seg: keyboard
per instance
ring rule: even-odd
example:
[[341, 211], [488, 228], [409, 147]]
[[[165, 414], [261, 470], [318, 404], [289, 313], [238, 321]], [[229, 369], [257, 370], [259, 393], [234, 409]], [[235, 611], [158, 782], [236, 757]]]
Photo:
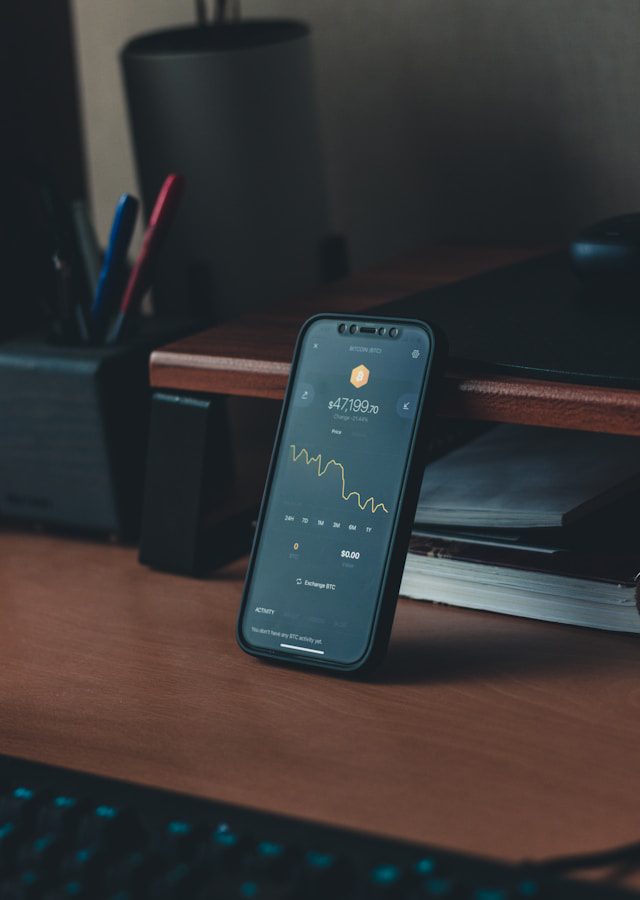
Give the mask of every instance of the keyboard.
[[542, 900], [615, 900], [635, 895], [609, 887], [543, 877], [537, 868], [502, 864], [430, 847], [412, 845], [163, 791], [0, 756], [0, 900], [70, 900], [139, 900], [342, 900]]

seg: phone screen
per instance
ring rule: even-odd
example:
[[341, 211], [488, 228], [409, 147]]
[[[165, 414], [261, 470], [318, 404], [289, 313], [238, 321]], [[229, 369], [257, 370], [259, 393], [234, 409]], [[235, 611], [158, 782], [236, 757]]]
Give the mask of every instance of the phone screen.
[[301, 344], [260, 531], [245, 594], [241, 624], [242, 640], [250, 647], [349, 666], [362, 659], [368, 647], [380, 597], [426, 375], [431, 350], [429, 333], [418, 325], [371, 322], [376, 334], [349, 333], [349, 326], [332, 319], [320, 319], [309, 325]]

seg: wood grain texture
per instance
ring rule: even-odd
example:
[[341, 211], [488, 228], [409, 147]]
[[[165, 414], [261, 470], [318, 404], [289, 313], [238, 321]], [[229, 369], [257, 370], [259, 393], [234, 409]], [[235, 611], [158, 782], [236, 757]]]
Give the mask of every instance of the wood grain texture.
[[51, 537], [0, 532], [0, 659], [0, 752], [347, 826], [511, 859], [590, 850], [638, 839], [637, 795], [640, 788], [640, 655], [636, 638], [400, 601], [389, 658], [374, 681], [351, 681], [264, 664], [243, 655], [235, 645], [234, 627], [245, 563], [239, 563], [202, 582], [154, 573], [139, 566], [133, 549]]
[[[386, 265], [318, 290], [292, 304], [286, 304], [268, 313], [252, 314], [169, 345], [152, 353], [149, 374], [153, 387], [278, 399], [283, 398], [296, 336], [302, 321], [318, 311], [359, 312], [420, 290], [441, 285], [545, 252], [547, 248], [428, 247]], [[640, 436], [640, 392], [569, 384], [492, 374], [478, 368], [459, 371], [449, 368], [439, 408], [439, 414], [481, 420], [567, 427]]]
[[439, 411], [441, 415], [480, 420], [583, 430], [640, 436], [640, 393], [632, 390], [605, 388], [489, 374], [470, 376], [448, 371], [445, 381]]

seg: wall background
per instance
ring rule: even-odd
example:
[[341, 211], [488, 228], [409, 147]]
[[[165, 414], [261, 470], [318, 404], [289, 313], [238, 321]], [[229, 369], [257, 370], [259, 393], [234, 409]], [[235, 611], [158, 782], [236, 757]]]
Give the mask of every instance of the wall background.
[[[431, 238], [509, 241], [564, 238], [581, 224], [608, 215], [640, 208], [640, 4], [633, 0], [382, 0], [243, 0], [244, 17], [270, 15], [303, 18], [314, 27], [317, 85], [334, 227], [348, 236], [353, 266], [358, 269]], [[136, 189], [117, 54], [131, 34], [190, 20], [193, 4], [188, 0], [73, 0], [73, 5], [90, 193], [101, 237], [105, 239], [115, 201], [121, 190]]]

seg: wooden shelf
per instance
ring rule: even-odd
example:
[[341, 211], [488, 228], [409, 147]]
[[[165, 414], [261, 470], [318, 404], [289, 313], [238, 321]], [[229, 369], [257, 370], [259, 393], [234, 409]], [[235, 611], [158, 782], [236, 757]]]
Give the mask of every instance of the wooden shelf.
[[[429, 247], [385, 265], [314, 291], [307, 296], [264, 313], [251, 314], [163, 347], [152, 354], [150, 364], [150, 384], [155, 388], [281, 399], [286, 385], [295, 338], [302, 322], [315, 312], [360, 312], [415, 292], [445, 284], [550, 251], [549, 245], [520, 247]], [[500, 422], [546, 425], [640, 436], [640, 392], [498, 375], [467, 366], [462, 372], [453, 365], [447, 372], [439, 409], [441, 415]]]

